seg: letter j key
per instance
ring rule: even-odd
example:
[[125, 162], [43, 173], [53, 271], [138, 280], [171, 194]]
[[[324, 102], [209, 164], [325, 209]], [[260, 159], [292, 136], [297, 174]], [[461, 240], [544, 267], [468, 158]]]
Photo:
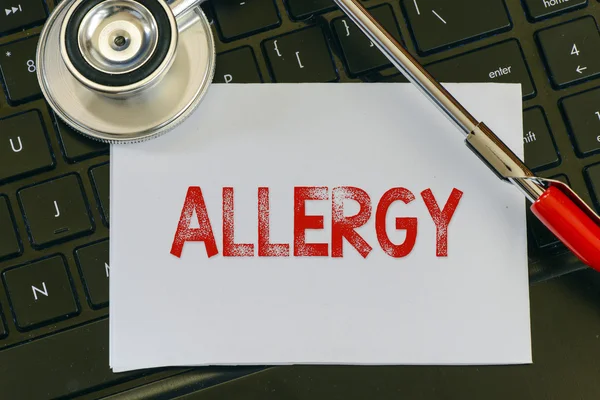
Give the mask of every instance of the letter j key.
[[89, 215], [87, 199], [83, 193], [79, 176], [72, 174], [22, 189], [17, 193], [25, 219], [29, 237], [34, 247], [44, 247], [75, 236], [79, 236], [93, 231], [93, 225]]

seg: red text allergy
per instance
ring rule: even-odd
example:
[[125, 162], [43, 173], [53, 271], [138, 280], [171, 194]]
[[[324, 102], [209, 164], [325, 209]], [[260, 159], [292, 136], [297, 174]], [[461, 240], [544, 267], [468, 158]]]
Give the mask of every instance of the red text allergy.
[[[395, 229], [407, 231], [403, 243], [392, 243], [386, 231], [386, 217], [389, 207], [397, 201], [407, 204], [416, 200], [415, 196], [410, 190], [400, 187], [391, 188], [381, 196], [377, 204], [373, 204], [368, 193], [362, 189], [350, 186], [336, 187], [331, 190], [327, 187], [294, 187], [293, 243], [272, 243], [270, 237], [270, 211], [269, 188], [259, 187], [257, 193], [257, 212], [258, 216], [257, 235], [257, 243], [235, 243], [234, 238], [234, 188], [225, 186], [222, 190], [222, 226], [218, 227], [213, 226], [209, 217], [201, 188], [193, 185], [188, 189], [170, 252], [180, 258], [185, 242], [204, 242], [208, 258], [220, 253], [213, 233], [215, 228], [222, 229], [222, 254], [226, 257], [287, 257], [291, 255], [301, 257], [344, 257], [343, 241], [347, 241], [362, 257], [366, 258], [373, 249], [374, 243], [369, 243], [355, 230], [367, 223], [371, 218], [375, 218], [375, 228], [378, 244], [383, 251], [391, 257], [400, 258], [409, 255], [415, 245], [418, 229], [418, 220], [414, 217], [395, 217]], [[448, 227], [464, 192], [454, 188], [444, 204], [440, 204], [429, 188], [419, 194], [436, 226], [436, 257], [444, 257], [448, 256]], [[306, 243], [306, 231], [324, 229], [324, 215], [306, 215], [306, 201], [331, 201], [331, 243]], [[344, 200], [352, 200], [358, 203], [359, 211], [354, 215], [344, 215]], [[199, 228], [189, 228], [194, 210], [198, 220]]]

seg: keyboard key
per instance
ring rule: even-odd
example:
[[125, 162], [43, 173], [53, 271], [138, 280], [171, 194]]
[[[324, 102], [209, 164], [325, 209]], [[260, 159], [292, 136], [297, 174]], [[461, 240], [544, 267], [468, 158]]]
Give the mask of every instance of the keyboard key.
[[247, 46], [217, 55], [215, 75], [213, 82], [216, 83], [263, 83], [262, 78], [259, 71], [253, 49]]
[[30, 0], [26, 1], [16, 0], [0, 0], [0, 34], [2, 34], [34, 25], [40, 24], [45, 20], [47, 15], [43, 0]]
[[275, 82], [325, 82], [336, 81], [338, 77], [326, 39], [320, 27], [315, 26], [267, 40], [263, 44], [263, 49], [269, 62], [272, 75]]
[[38, 37], [37, 36], [20, 41], [7, 44], [0, 47], [0, 68], [7, 92], [9, 102], [16, 103], [24, 101], [36, 96], [41, 96], [41, 91], [38, 82], [36, 73], [37, 67], [35, 62]]
[[581, 8], [587, 6], [587, 0], [524, 0], [525, 7], [528, 14], [531, 19], [536, 21], [566, 12]]
[[535, 96], [535, 88], [533, 84], [519, 44], [516, 40], [509, 40], [504, 42], [470, 52], [426, 66], [426, 68], [434, 77], [443, 82], [482, 82], [521, 83], [523, 98]]
[[208, 22], [212, 25], [214, 21], [214, 19], [212, 7], [211, 2], [207, 1], [203, 1], [200, 6], [202, 10], [207, 18]]
[[[359, 75], [369, 71], [392, 65], [389, 61], [381, 52], [362, 32], [348, 17], [340, 17], [333, 21], [333, 28], [340, 43], [345, 63], [349, 74], [353, 76]], [[373, 17], [397, 40], [402, 44], [402, 41], [396, 19], [390, 5], [383, 5], [370, 10]]]
[[81, 272], [88, 297], [93, 307], [104, 307], [108, 305], [109, 297], [109, 276], [110, 272], [109, 261], [109, 243], [107, 239], [103, 241], [75, 250], [75, 255]]
[[50, 149], [50, 145], [43, 127], [40, 115], [37, 111], [30, 111], [25, 113], [3, 119], [0, 119], [0, 183], [7, 180], [31, 174], [44, 170], [51, 169], [54, 165], [54, 160]]
[[335, 3], [331, 0], [287, 0], [286, 5], [292, 18], [297, 19], [303, 19], [312, 16], [313, 14], [317, 14], [329, 11], [335, 9], [336, 7]]
[[56, 117], [57, 129], [58, 135], [61, 143], [63, 154], [67, 160], [73, 162], [96, 156], [102, 154], [108, 153], [110, 146], [105, 143], [90, 139], [68, 127], [63, 121]]
[[148, 373], [148, 369], [116, 374], [109, 368], [108, 319], [103, 319], [88, 324], [40, 338], [25, 344], [5, 349], [0, 352], [0, 388], [2, 388], [2, 399], [53, 399], [67, 397], [71, 398], [79, 393], [88, 393], [94, 389], [125, 381], [141, 374]]
[[378, 82], [384, 82], [403, 83], [407, 83], [409, 82], [404, 76], [401, 72], [397, 74], [389, 75], [390, 76], [381, 77], [375, 80]]
[[565, 98], [561, 102], [562, 107], [572, 136], [576, 145], [576, 148], [581, 155], [586, 156], [596, 152], [600, 151], [600, 88]]
[[2, 259], [17, 255], [21, 253], [21, 249], [16, 231], [12, 214], [9, 208], [8, 199], [4, 196], [0, 196], [0, 259]]
[[64, 259], [60, 256], [56, 256], [41, 260], [5, 271], [3, 275], [17, 326], [21, 329], [30, 329], [51, 322], [73, 316], [78, 312], [78, 307], [74, 297], [70, 280]]
[[552, 83], [555, 87], [560, 88], [575, 84], [596, 77], [600, 74], [600, 34], [593, 17], [586, 17], [574, 21], [548, 28], [537, 33], [537, 38], [547, 65]]
[[99, 203], [98, 205], [102, 213], [106, 225], [109, 225], [109, 208], [110, 170], [109, 164], [105, 164], [100, 166], [94, 167], [90, 170], [91, 179], [94, 186], [97, 199]]
[[[560, 241], [544, 224], [538, 219], [534, 216], [528, 208], [527, 210], [528, 222], [528, 226], [531, 232], [538, 247], [543, 248], [557, 245]], [[560, 175], [551, 177], [551, 178], [562, 182], [570, 186], [569, 180], [566, 175]]]
[[220, 31], [224, 40], [233, 40], [254, 33], [270, 29], [279, 26], [281, 22], [277, 8], [273, 0], [249, 0], [240, 2], [239, 0], [220, 0], [212, 2]]
[[503, 0], [456, 0], [452, 1], [442, 0], [402, 0], [411, 31], [415, 39], [417, 49], [422, 53], [431, 53], [485, 36], [510, 29], [511, 23]]
[[595, 165], [591, 166], [586, 169], [586, 177], [588, 181], [590, 192], [593, 193], [597, 206], [600, 210], [600, 163]]
[[7, 336], [7, 330], [4, 324], [4, 322], [2, 317], [0, 314], [0, 339], [1, 339]]
[[72, 174], [20, 190], [18, 195], [24, 215], [32, 245], [36, 247], [45, 246], [93, 231], [93, 226], [88, 212], [87, 201], [82, 191], [80, 178], [76, 175]]
[[523, 137], [525, 152], [525, 163], [529, 168], [534, 170], [552, 166], [559, 163], [559, 157], [556, 150], [555, 144], [543, 111], [540, 107], [536, 107], [523, 112], [523, 124], [524, 126]]

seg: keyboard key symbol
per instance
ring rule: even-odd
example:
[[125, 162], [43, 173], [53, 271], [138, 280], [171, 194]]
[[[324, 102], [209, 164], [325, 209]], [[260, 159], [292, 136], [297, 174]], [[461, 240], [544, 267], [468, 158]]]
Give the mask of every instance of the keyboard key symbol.
[[13, 14], [18, 13], [16, 12], [21, 12], [23, 11], [20, 4], [19, 3], [18, 7], [12, 7], [9, 9], [5, 9], [5, 12], [7, 16]]
[[106, 307], [109, 302], [109, 278], [110, 274], [109, 255], [109, 240], [104, 241], [78, 248], [75, 252], [76, 261], [81, 272], [88, 297], [89, 302], [93, 308], [99, 308]]
[[39, 260], [7, 270], [2, 275], [12, 307], [11, 307], [17, 327], [24, 330], [32, 329], [56, 321], [68, 318], [78, 313], [78, 305], [76, 301], [66, 263], [62, 256], [55, 256]]
[[260, 83], [262, 80], [253, 50], [248, 45], [225, 53], [217, 54], [217, 64], [214, 82], [223, 83]]
[[557, 88], [562, 88], [582, 82], [600, 76], [600, 60], [597, 50], [600, 46], [600, 35], [595, 21], [590, 15], [567, 23], [558, 25], [539, 31], [536, 35], [552, 84]]
[[37, 293], [39, 293], [47, 297], [49, 296], [48, 291], [46, 287], [46, 283], [44, 282], [42, 282], [42, 289], [32, 285], [31, 287], [32, 289], [35, 301], [39, 300], [38, 299], [38, 297]]
[[54, 201], [54, 205], [56, 212], [56, 214], [54, 216], [55, 218], [60, 216], [60, 210], [58, 206], [57, 201]]
[[434, 10], [432, 10], [432, 12], [439, 20], [445, 24], [447, 24], [447, 22]]
[[15, 146], [15, 142], [14, 144], [12, 137], [9, 141], [11, 146], [12, 151], [15, 153], [22, 151], [23, 147], [20, 136], [18, 136], [16, 141], [18, 142], [18, 146]]

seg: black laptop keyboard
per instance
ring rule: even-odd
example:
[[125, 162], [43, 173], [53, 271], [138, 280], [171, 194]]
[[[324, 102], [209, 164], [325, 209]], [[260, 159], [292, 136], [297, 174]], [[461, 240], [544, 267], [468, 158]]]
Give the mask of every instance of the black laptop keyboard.
[[[109, 146], [83, 138], [55, 117], [42, 97], [36, 78], [35, 50], [41, 26], [54, 5], [52, 0], [0, 0], [0, 235], [0, 398], [16, 398], [14, 392], [2, 393], [3, 388], [26, 386], [31, 398], [50, 398], [105, 388], [118, 381], [135, 378], [138, 374], [113, 375], [107, 367], [107, 333], [109, 261], [108, 257], [109, 217]], [[600, 209], [600, 79], [600, 37], [597, 21], [600, 16], [600, 4], [595, 0], [370, 0], [364, 2], [378, 21], [414, 54], [436, 78], [444, 82], [516, 82], [522, 84], [524, 119], [525, 162], [540, 175], [568, 182], [593, 208]], [[337, 10], [332, 0], [215, 0], [203, 6], [213, 24], [218, 53], [215, 83], [297, 82], [402, 82], [406, 81], [347, 17]], [[530, 276], [535, 281], [584, 267], [559, 244], [556, 238], [528, 215]], [[51, 364], [35, 363], [41, 353]], [[298, 118], [311, 118], [298, 109]], [[40, 376], [37, 382], [31, 380], [32, 373]]]

